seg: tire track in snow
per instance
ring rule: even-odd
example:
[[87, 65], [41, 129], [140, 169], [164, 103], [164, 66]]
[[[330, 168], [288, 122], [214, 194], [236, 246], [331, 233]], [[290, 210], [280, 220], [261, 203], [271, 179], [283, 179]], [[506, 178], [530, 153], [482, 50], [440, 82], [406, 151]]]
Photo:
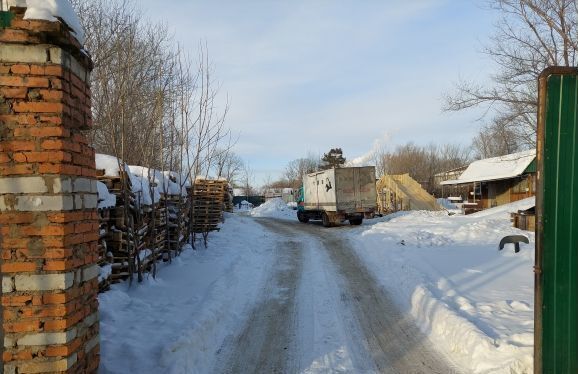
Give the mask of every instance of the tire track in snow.
[[277, 258], [260, 303], [255, 307], [239, 333], [224, 344], [221, 354], [226, 359], [219, 372], [230, 373], [303, 373], [307, 374], [348, 372], [365, 373], [457, 373], [444, 358], [431, 347], [431, 343], [417, 327], [409, 315], [400, 312], [387, 294], [377, 284], [368, 271], [349, 247], [349, 243], [339, 234], [340, 228], [328, 229], [319, 226], [267, 219], [257, 220], [267, 230], [278, 234], [280, 238], [276, 252]]
[[324, 373], [373, 373], [377, 371], [368, 352], [367, 347], [364, 343], [363, 334], [350, 310], [343, 308], [342, 301], [342, 293], [339, 287], [339, 280], [337, 272], [319, 240], [302, 232], [301, 236], [303, 241], [307, 243], [304, 247], [304, 269], [298, 296], [298, 334], [301, 363], [299, 373], [309, 374]]
[[341, 288], [341, 306], [346, 314], [348, 309], [362, 332], [363, 338], [358, 344], [366, 348], [378, 372], [383, 373], [437, 373], [444, 374], [457, 372], [456, 368], [451, 365], [441, 354], [434, 350], [429, 340], [419, 329], [409, 315], [400, 312], [386, 292], [380, 288], [369, 272], [349, 247], [349, 243], [338, 233], [340, 229], [329, 230], [317, 225], [307, 225], [285, 222], [277, 222], [292, 230], [298, 236], [305, 232], [314, 237], [321, 243], [331, 261], [339, 273], [337, 287]]
[[443, 374], [456, 372], [439, 353], [434, 351], [429, 340], [417, 327], [411, 317], [400, 312], [388, 295], [379, 287], [369, 272], [353, 252], [347, 246], [343, 239], [332, 235], [324, 235], [323, 242], [333, 262], [337, 266], [342, 277], [344, 297], [344, 303], [356, 312], [356, 316], [367, 341], [371, 355], [380, 373], [436, 373]]
[[225, 373], [289, 373], [296, 372], [295, 364], [299, 361], [292, 358], [292, 352], [296, 351], [294, 335], [295, 335], [296, 293], [302, 270], [302, 257], [303, 249], [301, 243], [286, 236], [287, 241], [282, 242], [275, 250], [277, 258], [273, 266], [273, 271], [263, 292], [262, 301], [252, 310], [245, 325], [237, 336], [227, 340], [221, 350], [221, 354], [227, 358], [219, 371]]

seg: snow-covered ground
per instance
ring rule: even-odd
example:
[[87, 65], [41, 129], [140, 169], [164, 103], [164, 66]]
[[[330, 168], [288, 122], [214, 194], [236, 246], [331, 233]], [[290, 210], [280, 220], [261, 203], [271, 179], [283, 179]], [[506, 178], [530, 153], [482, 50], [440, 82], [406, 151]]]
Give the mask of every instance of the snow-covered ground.
[[156, 279], [150, 276], [141, 284], [127, 282], [111, 286], [111, 290], [99, 296], [101, 325], [101, 373], [210, 373], [214, 364], [215, 352], [227, 335], [237, 327], [253, 304], [270, 266], [275, 237], [262, 229], [249, 218], [226, 214], [226, 221], [221, 230], [210, 235], [210, 242], [207, 250], [200, 244], [196, 251], [188, 248], [170, 264], [161, 264]]
[[[481, 373], [531, 373], [533, 352], [533, 289], [534, 233], [512, 228], [508, 213], [534, 206], [534, 198], [525, 200], [466, 216], [449, 216], [444, 212], [400, 212], [372, 222], [368, 221], [361, 227], [347, 232], [347, 237], [355, 244], [356, 251], [381, 284], [396, 297], [398, 304], [414, 317], [420, 327], [441, 350], [468, 372]], [[506, 246], [505, 251], [498, 251], [498, 244], [502, 237], [511, 234], [524, 234], [530, 239], [530, 245], [522, 245], [522, 251], [515, 255], [512, 247]]]
[[[439, 348], [467, 372], [484, 373], [531, 373], [533, 366], [533, 297], [534, 233], [512, 228], [509, 213], [535, 205], [534, 197], [467, 216], [425, 211], [400, 212], [375, 220], [368, 220], [359, 228], [348, 228], [342, 232], [351, 242], [357, 253], [381, 284], [396, 298], [398, 305], [412, 315], [420, 327]], [[281, 201], [272, 200], [250, 212], [252, 216], [288, 219], [296, 219], [295, 214]], [[529, 245], [522, 244], [522, 252], [515, 254], [510, 244], [502, 251], [498, 251], [498, 243], [505, 235], [524, 234], [531, 240]]]
[[[272, 200], [244, 215], [228, 214], [220, 232], [210, 234], [209, 249], [187, 250], [170, 265], [161, 265], [156, 280], [149, 276], [143, 284], [119, 284], [100, 296], [101, 312], [102, 373], [211, 373], [219, 368], [219, 352], [227, 347], [262, 300], [264, 291], [270, 288], [271, 275], [278, 263], [275, 257], [280, 245], [301, 245], [302, 264], [300, 286], [295, 295], [297, 306], [297, 338], [301, 347], [301, 372], [372, 372], [369, 358], [357, 341], [361, 331], [348, 323], [354, 318], [342, 306], [343, 293], [337, 285], [339, 277], [327, 255], [311, 233], [315, 226], [303, 231], [303, 240], [298, 238], [299, 227], [287, 222], [293, 233], [284, 234], [281, 226], [275, 234], [275, 220], [266, 220], [266, 229], [251, 217], [265, 217], [296, 221], [295, 211], [281, 201]], [[359, 228], [346, 225], [328, 230], [347, 241], [381, 286], [388, 291], [403, 312], [412, 317], [440, 351], [465, 372], [480, 373], [532, 373], [533, 333], [533, 285], [534, 235], [511, 227], [509, 212], [527, 208], [534, 204], [533, 198], [466, 216], [460, 215], [448, 216], [446, 212], [400, 212], [374, 220], [366, 220]], [[499, 239], [508, 234], [523, 234], [529, 237], [531, 245], [522, 245], [522, 251], [515, 255], [512, 246], [498, 252]]]
[[296, 220], [297, 215], [297, 211], [293, 209], [292, 204], [288, 204], [281, 198], [275, 198], [267, 201], [258, 207], [254, 208], [250, 211], [250, 215], [254, 217], [264, 217], [281, 219], [285, 219]]

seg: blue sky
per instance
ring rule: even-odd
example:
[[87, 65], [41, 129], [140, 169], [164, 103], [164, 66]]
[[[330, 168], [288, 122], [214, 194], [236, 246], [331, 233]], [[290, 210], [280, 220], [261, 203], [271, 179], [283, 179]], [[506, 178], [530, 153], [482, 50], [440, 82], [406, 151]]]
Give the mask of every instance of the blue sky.
[[221, 103], [227, 95], [231, 104], [226, 123], [239, 138], [235, 151], [252, 166], [258, 183], [269, 177], [274, 179], [280, 175], [287, 163], [308, 153], [321, 154], [333, 147], [341, 147], [348, 160], [363, 155], [377, 142], [388, 148], [411, 141], [418, 144], [455, 142], [469, 144], [479, 125], [480, 111], [444, 114], [441, 110], [443, 92], [452, 91], [452, 85], [459, 77], [484, 83], [492, 71], [493, 65], [480, 51], [491, 33], [495, 15], [483, 7], [485, 0], [434, 0], [294, 1], [256, 0], [230, 1], [142, 0], [137, 3], [151, 20], [167, 23], [179, 43], [193, 56], [197, 55], [200, 40], [207, 43], [215, 77], [220, 85]]

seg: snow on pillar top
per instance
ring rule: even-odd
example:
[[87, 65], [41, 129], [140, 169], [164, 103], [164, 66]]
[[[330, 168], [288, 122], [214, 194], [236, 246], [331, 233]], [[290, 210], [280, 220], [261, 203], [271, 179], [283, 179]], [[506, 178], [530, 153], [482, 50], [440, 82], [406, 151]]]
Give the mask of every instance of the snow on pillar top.
[[61, 19], [67, 26], [71, 28], [75, 37], [82, 46], [85, 40], [84, 30], [76, 14], [69, 1], [70, 0], [1, 0], [3, 10], [7, 10], [11, 7], [18, 7], [27, 8], [23, 19], [38, 20], [45, 20], [53, 22]]

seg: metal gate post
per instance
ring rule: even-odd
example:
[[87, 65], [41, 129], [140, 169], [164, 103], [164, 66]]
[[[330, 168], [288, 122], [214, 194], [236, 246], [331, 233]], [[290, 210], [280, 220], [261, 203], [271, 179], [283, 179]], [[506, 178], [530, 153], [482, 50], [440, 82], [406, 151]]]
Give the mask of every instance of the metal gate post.
[[539, 104], [538, 113], [537, 164], [538, 168], [536, 206], [537, 214], [535, 272], [535, 352], [534, 369], [535, 373], [578, 373], [578, 177], [578, 69], [570, 68], [552, 67], [545, 70], [539, 77]]

